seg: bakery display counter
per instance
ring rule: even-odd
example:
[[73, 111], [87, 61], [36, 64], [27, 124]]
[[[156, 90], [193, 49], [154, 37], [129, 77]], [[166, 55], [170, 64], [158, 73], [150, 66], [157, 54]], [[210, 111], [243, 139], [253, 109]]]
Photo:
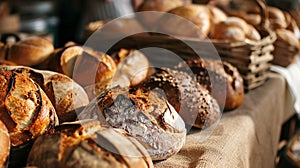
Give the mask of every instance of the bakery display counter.
[[264, 85], [256, 89], [249, 91], [245, 96], [244, 102], [238, 109], [224, 113], [222, 118], [210, 136], [204, 140], [201, 141], [201, 131], [193, 128], [187, 135], [186, 143], [180, 151], [180, 152], [167, 160], [155, 163], [155, 167], [159, 168], [174, 167], [195, 167], [216, 168], [223, 167], [238, 168], [242, 167], [244, 168], [253, 167], [257, 168], [261, 167], [270, 168], [275, 166], [275, 158], [282, 124], [295, 114], [293, 107], [293, 99], [290, 93], [284, 78], [280, 75], [272, 73]]

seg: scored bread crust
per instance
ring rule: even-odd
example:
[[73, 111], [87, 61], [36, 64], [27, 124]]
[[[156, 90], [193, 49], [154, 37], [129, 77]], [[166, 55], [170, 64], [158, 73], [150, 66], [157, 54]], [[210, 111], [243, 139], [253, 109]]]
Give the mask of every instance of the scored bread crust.
[[156, 69], [156, 72], [143, 82], [139, 87], [143, 87], [152, 90], [158, 88], [162, 90], [166, 96], [166, 97], [169, 102], [175, 109], [183, 119], [187, 125], [193, 126], [199, 128], [203, 128], [208, 127], [218, 121], [221, 115], [220, 109], [218, 104], [216, 100], [209, 94], [208, 90], [195, 81], [190, 75], [185, 72], [174, 70], [167, 68], [162, 68], [160, 69]]
[[48, 97], [51, 101], [55, 109], [58, 116], [60, 122], [73, 121], [77, 118], [76, 110], [85, 106], [89, 103], [89, 99], [86, 93], [82, 87], [70, 78], [62, 74], [50, 71], [41, 70], [37, 70], [32, 68], [20, 66], [0, 66], [0, 70], [4, 70], [16, 72], [30, 78], [34, 81], [44, 90]]
[[40, 136], [35, 143], [29, 155], [27, 165], [30, 166], [51, 166], [55, 165], [62, 168], [77, 167], [114, 167], [118, 168], [129, 167], [153, 168], [153, 163], [146, 151], [142, 146], [119, 131], [109, 128], [103, 128], [97, 120], [83, 120], [75, 122], [65, 123], [56, 128], [56, 133], [52, 135]]
[[14, 62], [19, 65], [32, 66], [41, 63], [47, 59], [50, 55], [53, 52], [54, 48], [53, 44], [49, 41], [43, 38], [39, 37], [32, 37], [27, 39], [18, 42], [12, 45], [8, 50], [8, 54], [7, 58], [9, 62], [10, 61]]
[[54, 108], [51, 102], [43, 91], [38, 84], [33, 81], [29, 78], [18, 73], [2, 70], [0, 70], [1, 91], [0, 96], [0, 119], [6, 126], [9, 132], [12, 146], [14, 147], [22, 145], [35, 139], [39, 136], [46, 133], [51, 133], [53, 130], [55, 125], [58, 125], [58, 119]]
[[137, 88], [128, 90], [125, 88], [116, 87], [106, 91], [100, 95], [88, 106], [87, 106], [79, 116], [79, 119], [89, 118], [98, 119], [101, 123], [101, 124], [125, 130], [130, 135], [136, 138], [147, 150], [153, 160], [163, 160], [173, 155], [179, 151], [185, 142], [186, 131], [184, 123], [173, 107], [162, 97], [164, 96], [146, 89]]

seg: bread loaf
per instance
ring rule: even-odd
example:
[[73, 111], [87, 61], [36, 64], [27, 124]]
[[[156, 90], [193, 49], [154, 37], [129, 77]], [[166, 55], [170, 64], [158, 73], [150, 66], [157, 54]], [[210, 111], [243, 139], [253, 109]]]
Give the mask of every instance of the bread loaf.
[[243, 78], [239, 73], [237, 69], [227, 62], [223, 62], [220, 60], [206, 59], [199, 58], [195, 59], [190, 59], [185, 62], [179, 63], [176, 67], [176, 69], [183, 71], [191, 70], [196, 76], [197, 82], [199, 83], [207, 89], [217, 101], [219, 105], [227, 110], [232, 110], [236, 108], [242, 104], [244, 96]]
[[157, 88], [162, 90], [170, 104], [171, 104], [183, 119], [187, 125], [192, 126], [199, 128], [205, 128], [210, 126], [218, 121], [220, 117], [220, 109], [218, 104], [216, 100], [209, 94], [208, 90], [203, 87], [190, 77], [187, 73], [179, 71], [166, 68], [157, 69], [155, 73], [153, 74], [140, 85], [140, 87], [145, 88], [152, 90]]
[[[207, 6], [203, 5], [189, 4], [191, 5], [186, 5], [175, 8], [169, 11], [170, 14], [174, 14], [183, 18], [175, 17], [164, 17], [160, 20], [162, 31], [170, 34], [173, 35], [188, 37], [192, 37], [196, 38], [205, 39], [207, 36], [211, 28], [211, 14], [209, 9]], [[189, 24], [189, 21], [196, 25], [194, 28], [192, 24]]]
[[183, 120], [181, 118], [170, 104], [164, 99], [163, 95], [144, 88], [132, 88], [130, 89], [115, 87], [104, 92], [95, 99], [83, 111], [79, 116], [79, 119], [90, 119], [88, 118], [98, 119], [102, 125], [110, 126], [124, 130], [130, 135], [136, 138], [147, 150], [153, 160], [163, 160], [173, 155], [179, 151], [185, 142], [186, 131]]
[[226, 21], [220, 22], [214, 26], [210, 33], [210, 37], [214, 39], [221, 40], [227, 40], [233, 42], [241, 42], [247, 40], [245, 39], [253, 40], [257, 41], [261, 39], [261, 37], [257, 30], [252, 26], [242, 19], [237, 17], [228, 17]]
[[19, 73], [31, 79], [37, 83], [45, 92], [48, 97], [51, 101], [54, 106], [60, 122], [73, 121], [77, 118], [76, 110], [82, 108], [87, 105], [89, 101], [88, 97], [83, 88], [71, 79], [65, 75], [50, 71], [38, 70], [32, 68], [19, 66], [2, 66], [0, 69], [5, 70], [11, 71], [17, 73]]
[[33, 38], [28, 38], [24, 40], [22, 40], [12, 45], [8, 50], [6, 58], [9, 61], [15, 62], [16, 64], [30, 66], [36, 65], [46, 60], [50, 55], [53, 52], [54, 48], [53, 44], [49, 41], [43, 38], [37, 37], [31, 37]]
[[87, 121], [81, 121], [70, 123], [66, 123], [59, 126], [56, 133], [52, 135], [48, 135], [39, 137], [33, 146], [33, 147], [29, 155], [27, 166], [48, 167], [52, 167], [54, 166], [60, 168], [82, 167], [83, 168], [87, 167], [96, 168], [100, 167], [115, 168], [121, 168], [125, 167], [132, 168], [152, 168], [153, 164], [146, 151], [136, 140], [131, 137], [127, 137], [112, 128], [105, 129], [100, 127], [99, 122], [92, 120]]
[[134, 86], [138, 84], [144, 80], [147, 77], [148, 71], [150, 64], [146, 56], [142, 53], [137, 50], [131, 50], [121, 49], [120, 51], [113, 54], [112, 53], [112, 57], [117, 65], [117, 69], [112, 82], [112, 86], [116, 86], [118, 85], [122, 87], [125, 87]]
[[0, 150], [1, 148], [0, 153], [0, 167], [6, 167], [9, 155], [10, 149], [10, 139], [8, 131], [5, 125], [0, 121]]
[[9, 132], [12, 146], [16, 147], [26, 143], [32, 140], [45, 133], [53, 131], [54, 126], [58, 124], [57, 116], [52, 104], [44, 92], [38, 85], [29, 78], [18, 73], [4, 70], [0, 70], [1, 89], [0, 100], [0, 120], [6, 125]]

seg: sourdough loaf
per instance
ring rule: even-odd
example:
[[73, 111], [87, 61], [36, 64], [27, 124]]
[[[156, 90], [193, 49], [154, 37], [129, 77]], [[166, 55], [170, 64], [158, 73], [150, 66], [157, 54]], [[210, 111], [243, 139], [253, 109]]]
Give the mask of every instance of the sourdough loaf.
[[126, 88], [114, 87], [114, 88], [107, 90], [93, 100], [91, 104], [85, 108], [79, 116], [79, 119], [86, 119], [90, 118], [97, 119], [105, 126], [111, 126], [126, 131], [130, 135], [137, 139], [147, 150], [153, 160], [163, 160], [173, 155], [179, 151], [185, 142], [186, 130], [183, 121], [172, 106], [170, 105], [160, 93], [143, 88]]
[[83, 167], [96, 167], [119, 168], [126, 167], [133, 168], [137, 167], [146, 168], [152, 168], [153, 164], [146, 151], [135, 139], [124, 135], [118, 131], [111, 128], [105, 129], [101, 127], [97, 120], [81, 120], [81, 121], [69, 123], [65, 123], [57, 127], [56, 133], [52, 135], [48, 135], [39, 137], [33, 146], [33, 147], [29, 155], [27, 166], [50, 167], [54, 166], [60, 168]]

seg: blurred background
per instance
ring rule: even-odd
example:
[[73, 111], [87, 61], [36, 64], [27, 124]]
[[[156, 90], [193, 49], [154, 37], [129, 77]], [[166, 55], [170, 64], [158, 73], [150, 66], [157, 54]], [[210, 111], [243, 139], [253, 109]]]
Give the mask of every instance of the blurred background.
[[[55, 47], [59, 47], [69, 41], [74, 41], [78, 43], [83, 43], [83, 28], [90, 22], [100, 20], [107, 20], [112, 19], [132, 13], [136, 11], [143, 0], [6, 0], [2, 0], [0, 3], [0, 33], [17, 32], [25, 32], [37, 34], [50, 34], [53, 39]], [[299, 21], [299, 8], [300, 4], [299, 0], [267, 0], [268, 4], [289, 12]], [[225, 3], [230, 3], [230, 0], [193, 0], [193, 3], [200, 3], [204, 4], [218, 1], [222, 1]]]

